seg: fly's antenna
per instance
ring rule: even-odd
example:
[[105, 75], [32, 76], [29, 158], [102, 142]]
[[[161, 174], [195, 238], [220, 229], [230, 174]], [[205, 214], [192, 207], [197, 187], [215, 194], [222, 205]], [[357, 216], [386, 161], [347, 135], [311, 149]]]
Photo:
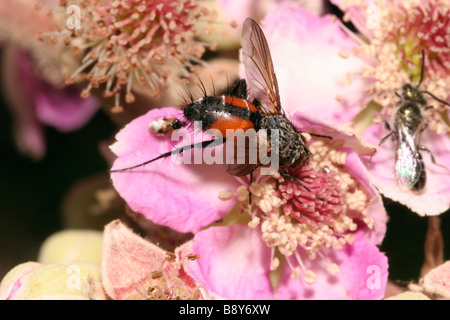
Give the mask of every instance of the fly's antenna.
[[432, 98], [441, 103], [449, 107], [450, 107], [450, 103], [447, 102], [443, 100], [438, 98], [434, 95], [428, 91], [419, 91], [422, 93], [430, 95]]
[[419, 81], [416, 87], [416, 89], [418, 89], [423, 80], [424, 76], [424, 71], [425, 59], [425, 55], [423, 47], [421, 50], [422, 59], [421, 66], [421, 73]]
[[[422, 58], [421, 69], [421, 73], [419, 81], [416, 87], [416, 89], [418, 89], [424, 78], [424, 74], [425, 56], [424, 50], [422, 47], [421, 52]], [[425, 90], [421, 91], [419, 91], [420, 93], [427, 94], [433, 98], [435, 100], [445, 105], [450, 107], [450, 103], [438, 98], [430, 92]]]

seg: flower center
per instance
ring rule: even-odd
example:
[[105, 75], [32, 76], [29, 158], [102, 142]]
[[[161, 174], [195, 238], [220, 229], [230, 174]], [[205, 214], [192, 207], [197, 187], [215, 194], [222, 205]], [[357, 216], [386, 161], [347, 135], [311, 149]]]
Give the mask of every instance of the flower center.
[[178, 50], [177, 46], [187, 39], [185, 38], [194, 36], [194, 17], [201, 15], [198, 7], [194, 1], [178, 1], [180, 0], [158, 1], [116, 0], [110, 5], [97, 8], [97, 12], [108, 12], [102, 20], [106, 21], [111, 18], [111, 23], [108, 27], [111, 33], [111, 37], [116, 43], [129, 49], [128, 53], [131, 55], [140, 54], [146, 61], [155, 54], [153, 50], [159, 51], [164, 51], [167, 44], [174, 44], [174, 51]]
[[[364, 68], [363, 77], [369, 78], [368, 87], [364, 90], [372, 96], [372, 101], [381, 107], [380, 115], [374, 118], [374, 123], [380, 123], [392, 116], [399, 101], [397, 94], [405, 84], [417, 85], [420, 81], [423, 67], [423, 78], [420, 84], [420, 90], [429, 92], [442, 101], [448, 101], [448, 85], [450, 78], [450, 3], [445, 0], [422, 1], [418, 0], [403, 1], [397, 0], [376, 0], [369, 5], [365, 0], [345, 0], [340, 3], [341, 10], [354, 10], [366, 15], [366, 21], [376, 20], [376, 27], [367, 29], [361, 28], [360, 32], [367, 32], [366, 37], [370, 42], [359, 39], [360, 47], [355, 49], [356, 54], [362, 54], [368, 63]], [[432, 130], [439, 134], [446, 134], [449, 130], [442, 116], [447, 107], [438, 100], [427, 97], [427, 106], [431, 107], [423, 114], [428, 125], [427, 130]], [[422, 64], [421, 50], [424, 50], [425, 59]]]
[[[311, 259], [315, 258], [318, 251], [324, 247], [331, 247], [337, 250], [341, 249], [344, 244], [352, 242], [352, 236], [346, 232], [356, 230], [356, 224], [345, 215], [346, 211], [345, 196], [344, 191], [340, 189], [338, 181], [333, 178], [334, 172], [317, 172], [308, 164], [292, 171], [292, 175], [296, 177], [313, 192], [308, 191], [294, 181], [279, 177], [279, 195], [282, 200], [281, 205], [285, 215], [283, 219], [289, 233], [286, 247], [279, 247], [283, 254], [290, 256], [298, 245], [305, 249]], [[274, 219], [264, 226], [270, 230], [277, 230], [280, 221]], [[270, 239], [270, 231], [266, 234]], [[296, 220], [290, 221], [289, 216]]]
[[[365, 192], [346, 170], [343, 166], [346, 162], [347, 153], [333, 148], [322, 141], [314, 141], [308, 146], [313, 156], [309, 163], [295, 169], [290, 169], [290, 174], [305, 186], [278, 174], [272, 177], [264, 176], [254, 176], [254, 181], [249, 188], [242, 186], [237, 189], [236, 195], [241, 204], [239, 214], [248, 213], [251, 217], [251, 221], [247, 224], [252, 228], [261, 227], [263, 241], [268, 247], [273, 248], [270, 268], [273, 272], [281, 265], [280, 256], [284, 259], [292, 270], [292, 277], [302, 277], [306, 283], [313, 284], [316, 280], [316, 274], [311, 270], [306, 270], [301, 257], [306, 253], [308, 258], [312, 260], [320, 255], [328, 264], [327, 271], [331, 274], [338, 273], [340, 268], [319, 252], [327, 247], [336, 250], [342, 249], [344, 245], [353, 243], [358, 220], [369, 228], [373, 228], [373, 221], [366, 216], [369, 201]], [[249, 191], [252, 196], [252, 208], [248, 206]], [[231, 198], [230, 194], [223, 194], [224, 200]]]
[[419, 82], [420, 76], [420, 68], [413, 68], [420, 65], [421, 55], [421, 49], [424, 49], [427, 54], [427, 62], [424, 67], [426, 71], [432, 70], [441, 77], [446, 77], [450, 70], [450, 24], [449, 9], [428, 3], [424, 5], [407, 10], [401, 7], [398, 14], [401, 17], [396, 18], [397, 28], [390, 35], [399, 45], [399, 52], [403, 59], [402, 63], [404, 71], [407, 72], [411, 79]]

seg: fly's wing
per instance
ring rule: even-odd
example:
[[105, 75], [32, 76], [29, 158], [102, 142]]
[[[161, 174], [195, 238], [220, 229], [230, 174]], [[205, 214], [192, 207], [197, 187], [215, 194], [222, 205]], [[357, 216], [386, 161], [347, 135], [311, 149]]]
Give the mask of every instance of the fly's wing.
[[396, 152], [395, 172], [397, 183], [402, 190], [413, 190], [417, 191], [423, 188], [425, 181], [425, 170], [423, 161], [421, 156], [417, 149], [414, 137], [408, 134], [405, 134], [407, 129], [400, 125], [399, 128], [399, 135], [398, 144]]
[[260, 131], [256, 132], [253, 128], [245, 131], [241, 130], [237, 130], [233, 136], [227, 137], [226, 144], [226, 153], [227, 173], [237, 176], [246, 176], [262, 165], [269, 163], [271, 150], [266, 136], [260, 136]]
[[252, 18], [247, 18], [243, 24], [242, 37], [242, 57], [246, 72], [249, 89], [249, 95], [260, 102], [261, 106], [261, 111], [266, 114], [277, 114], [281, 113], [281, 107], [277, 79], [274, 70], [271, 56], [265, 36], [259, 25]]

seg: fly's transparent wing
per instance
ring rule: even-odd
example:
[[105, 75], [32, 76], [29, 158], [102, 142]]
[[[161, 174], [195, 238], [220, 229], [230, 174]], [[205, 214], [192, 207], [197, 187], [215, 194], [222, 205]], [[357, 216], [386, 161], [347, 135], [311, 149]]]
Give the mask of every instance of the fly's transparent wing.
[[271, 56], [265, 36], [259, 25], [252, 18], [247, 18], [244, 23], [242, 33], [242, 57], [246, 72], [249, 91], [249, 95], [260, 102], [262, 112], [268, 114], [277, 114], [281, 113], [281, 107], [277, 79], [275, 74]]

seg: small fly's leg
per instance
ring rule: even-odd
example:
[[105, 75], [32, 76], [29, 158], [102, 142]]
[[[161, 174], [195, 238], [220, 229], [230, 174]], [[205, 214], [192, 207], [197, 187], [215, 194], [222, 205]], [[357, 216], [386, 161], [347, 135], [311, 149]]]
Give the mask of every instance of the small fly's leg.
[[427, 147], [423, 145], [419, 145], [418, 148], [422, 151], [426, 151], [430, 156], [431, 160], [433, 164], [440, 167], [444, 169], [448, 172], [450, 173], [450, 169], [445, 166], [441, 164], [438, 164], [435, 159], [434, 155], [432, 153]]
[[301, 182], [297, 179], [288, 173], [287, 170], [280, 166], [280, 171], [282, 171], [283, 175], [284, 175], [289, 179], [293, 181], [304, 188], [305, 189], [309, 192], [313, 194], [316, 198], [322, 201], [324, 201], [325, 200], [314, 193], [314, 192], [307, 187]]
[[[129, 170], [140, 167], [153, 162], [157, 160], [171, 156], [173, 154], [178, 154], [184, 151], [191, 150], [189, 149], [196, 148], [204, 148], [212, 146], [217, 146], [213, 143], [217, 140], [215, 139], [211, 139], [213, 140], [204, 141], [190, 145], [185, 146], [177, 148], [175, 150], [168, 152], [164, 153], [157, 157], [142, 163], [132, 166], [120, 169], [110, 170], [110, 172], [121, 172]], [[221, 144], [225, 143], [225, 139], [224, 137], [221, 143]]]

